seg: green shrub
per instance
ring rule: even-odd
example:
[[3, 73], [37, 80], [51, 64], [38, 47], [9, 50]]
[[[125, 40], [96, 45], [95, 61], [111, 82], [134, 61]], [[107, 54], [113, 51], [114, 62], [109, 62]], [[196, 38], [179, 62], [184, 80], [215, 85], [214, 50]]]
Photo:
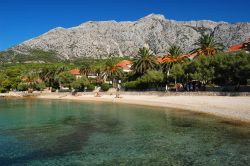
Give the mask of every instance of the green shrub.
[[0, 93], [6, 93], [7, 91], [5, 88], [1, 87], [0, 88]]
[[33, 89], [39, 91], [43, 91], [46, 87], [45, 83], [36, 83], [34, 84], [33, 85]]
[[163, 81], [164, 79], [164, 74], [160, 71], [148, 70], [147, 72], [140, 77], [138, 78], [134, 81], [132, 81], [125, 83], [125, 90], [145, 90], [149, 88], [158, 88]]
[[8, 80], [3, 81], [2, 85], [4, 89], [9, 90], [12, 88], [12, 82], [11, 81], [7, 79]]
[[87, 87], [88, 92], [89, 91], [91, 91], [95, 90], [95, 85], [91, 84], [90, 83]]
[[107, 83], [102, 83], [101, 85], [101, 89], [104, 91], [108, 91], [110, 87], [109, 86]]
[[61, 72], [58, 76], [59, 81], [63, 87], [68, 87], [70, 90], [72, 85], [71, 85], [75, 80], [75, 78], [70, 72], [66, 71], [65, 72]]
[[88, 79], [86, 78], [88, 77], [83, 76], [82, 78], [78, 79], [71, 83], [71, 85], [75, 90], [80, 91], [84, 91], [85, 86], [86, 87], [90, 84]]
[[158, 89], [163, 82], [164, 80], [164, 75], [161, 71], [149, 70], [144, 74], [144, 75], [137, 79], [138, 82], [140, 83], [138, 87], [140, 90], [144, 90], [150, 88], [154, 88]]
[[96, 78], [93, 78], [89, 77], [88, 79], [90, 83], [96, 83]]
[[125, 83], [125, 89], [128, 90], [130, 89], [133, 90], [138, 88], [138, 83], [139, 85], [138, 81], [132, 81]]
[[27, 91], [29, 87], [27, 83], [20, 83], [19, 85], [18, 83], [17, 90], [20, 91]]

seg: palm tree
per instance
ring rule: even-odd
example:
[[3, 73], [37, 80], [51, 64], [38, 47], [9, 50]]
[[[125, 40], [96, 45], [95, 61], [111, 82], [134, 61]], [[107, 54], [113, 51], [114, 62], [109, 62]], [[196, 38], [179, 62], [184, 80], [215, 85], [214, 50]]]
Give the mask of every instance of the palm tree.
[[91, 67], [89, 63], [86, 63], [84, 64], [80, 67], [80, 70], [81, 74], [85, 75], [87, 78], [91, 72]]
[[55, 87], [59, 88], [60, 87], [59, 84], [59, 77], [58, 77], [60, 73], [67, 71], [68, 71], [68, 67], [62, 66], [58, 66], [52, 65], [54, 66], [51, 66], [41, 69], [39, 73], [39, 76], [43, 82], [47, 83], [46, 84], [49, 88], [50, 89], [51, 87]]
[[109, 60], [106, 64], [106, 66], [104, 70], [104, 75], [112, 80], [113, 87], [115, 87], [118, 79], [122, 77], [124, 74], [121, 68], [117, 66], [114, 62], [115, 61]]
[[56, 72], [57, 75], [61, 73], [69, 70], [69, 68], [65, 66], [59, 66], [61, 67], [57, 67]]
[[40, 78], [44, 81], [49, 88], [49, 89], [54, 85], [56, 84], [56, 78], [58, 73], [59, 75], [59, 72], [57, 72], [62, 70], [58, 70], [56, 67], [52, 66], [52, 67], [43, 68], [39, 74]]
[[60, 66], [55, 68], [57, 69], [53, 72], [54, 76], [54, 83], [59, 87], [57, 88], [61, 88], [62, 87], [60, 79], [60, 75], [61, 73], [65, 73], [70, 70], [69, 69], [67, 66]]
[[135, 73], [139, 74], [143, 74], [148, 70], [155, 70], [157, 69], [159, 64], [156, 57], [153, 55], [152, 54], [148, 48], [147, 48], [144, 47], [139, 49], [138, 55], [133, 61], [132, 69]]
[[39, 71], [35, 70], [33, 70], [27, 73], [22, 76], [22, 80], [26, 82], [27, 83], [29, 87], [29, 91], [32, 92], [33, 90], [34, 84], [41, 81], [40, 77], [39, 76]]
[[182, 47], [180, 47], [176, 45], [171, 45], [168, 51], [169, 55], [174, 56], [172, 57], [176, 57], [180, 56], [183, 52], [181, 48]]
[[216, 42], [212, 33], [210, 34], [205, 34], [203, 33], [202, 35], [195, 44], [196, 45], [199, 47], [191, 52], [196, 53], [198, 53], [200, 56], [200, 54], [209, 55], [214, 55], [218, 53], [218, 51], [222, 51], [224, 48], [224, 46], [220, 43]]
[[167, 72], [169, 76], [169, 72], [172, 67], [174, 63], [178, 63], [182, 62], [184, 57], [181, 57], [181, 54], [183, 54], [182, 48], [176, 45], [171, 45], [169, 49], [168, 50], [168, 55], [166, 55], [166, 56], [162, 58], [162, 65], [161, 65], [164, 72]]

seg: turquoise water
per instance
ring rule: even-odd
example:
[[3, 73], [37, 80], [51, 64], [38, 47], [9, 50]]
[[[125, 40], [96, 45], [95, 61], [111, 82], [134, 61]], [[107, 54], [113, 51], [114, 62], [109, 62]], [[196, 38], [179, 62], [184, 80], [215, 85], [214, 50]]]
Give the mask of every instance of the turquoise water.
[[67, 166], [94, 165], [171, 165], [179, 166], [185, 165], [214, 166], [230, 165], [245, 166], [250, 164], [250, 126], [245, 124], [233, 123], [225, 120], [204, 115], [185, 111], [177, 111], [172, 109], [158, 108], [108, 103], [86, 103], [66, 101], [30, 100], [6, 100], [0, 99], [0, 166], [17, 165], [65, 165]]

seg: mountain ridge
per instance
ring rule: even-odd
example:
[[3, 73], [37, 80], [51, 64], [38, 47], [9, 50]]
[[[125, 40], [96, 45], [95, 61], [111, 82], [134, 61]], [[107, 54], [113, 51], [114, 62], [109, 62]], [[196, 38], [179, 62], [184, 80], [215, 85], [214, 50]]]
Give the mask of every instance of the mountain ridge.
[[155, 54], [167, 52], [167, 50], [171, 44], [177, 44], [186, 52], [187, 52], [195, 48], [194, 44], [201, 35], [203, 33], [213, 33], [217, 41], [223, 43], [226, 48], [231, 45], [243, 42], [246, 38], [250, 36], [250, 23], [235, 23], [233, 24], [221, 21], [217, 22], [209, 20], [191, 21], [181, 21], [169, 20], [164, 17], [164, 15], [151, 14], [136, 21], [122, 21], [118, 22], [113, 20], [111, 21], [89, 21], [74, 27], [69, 28], [57, 27], [39, 36], [26, 41], [7, 50], [10, 50], [17, 54], [23, 54], [23, 56], [29, 54], [30, 50], [37, 49], [47, 51], [55, 51], [60, 59], [72, 59], [82, 57], [104, 58], [111, 55], [121, 56], [135, 56], [139, 48], [147, 45]]

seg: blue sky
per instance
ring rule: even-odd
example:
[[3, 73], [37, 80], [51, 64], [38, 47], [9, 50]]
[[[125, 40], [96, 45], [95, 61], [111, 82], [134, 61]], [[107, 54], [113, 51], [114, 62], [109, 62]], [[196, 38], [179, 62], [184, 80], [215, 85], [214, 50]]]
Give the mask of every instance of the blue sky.
[[1, 8], [0, 11], [0, 50], [3, 50], [26, 40], [42, 34], [53, 28], [60, 26], [66, 28], [78, 25], [89, 20], [95, 21], [102, 20], [114, 20], [121, 21], [129, 20], [134, 21], [151, 13], [162, 14], [168, 19], [183, 20], [202, 20], [225, 21], [234, 23], [237, 22], [250, 22], [250, 16], [249, 12], [250, 0], [239, 0], [235, 1], [229, 0], [179, 0], [1, 0], [0, 3]]

